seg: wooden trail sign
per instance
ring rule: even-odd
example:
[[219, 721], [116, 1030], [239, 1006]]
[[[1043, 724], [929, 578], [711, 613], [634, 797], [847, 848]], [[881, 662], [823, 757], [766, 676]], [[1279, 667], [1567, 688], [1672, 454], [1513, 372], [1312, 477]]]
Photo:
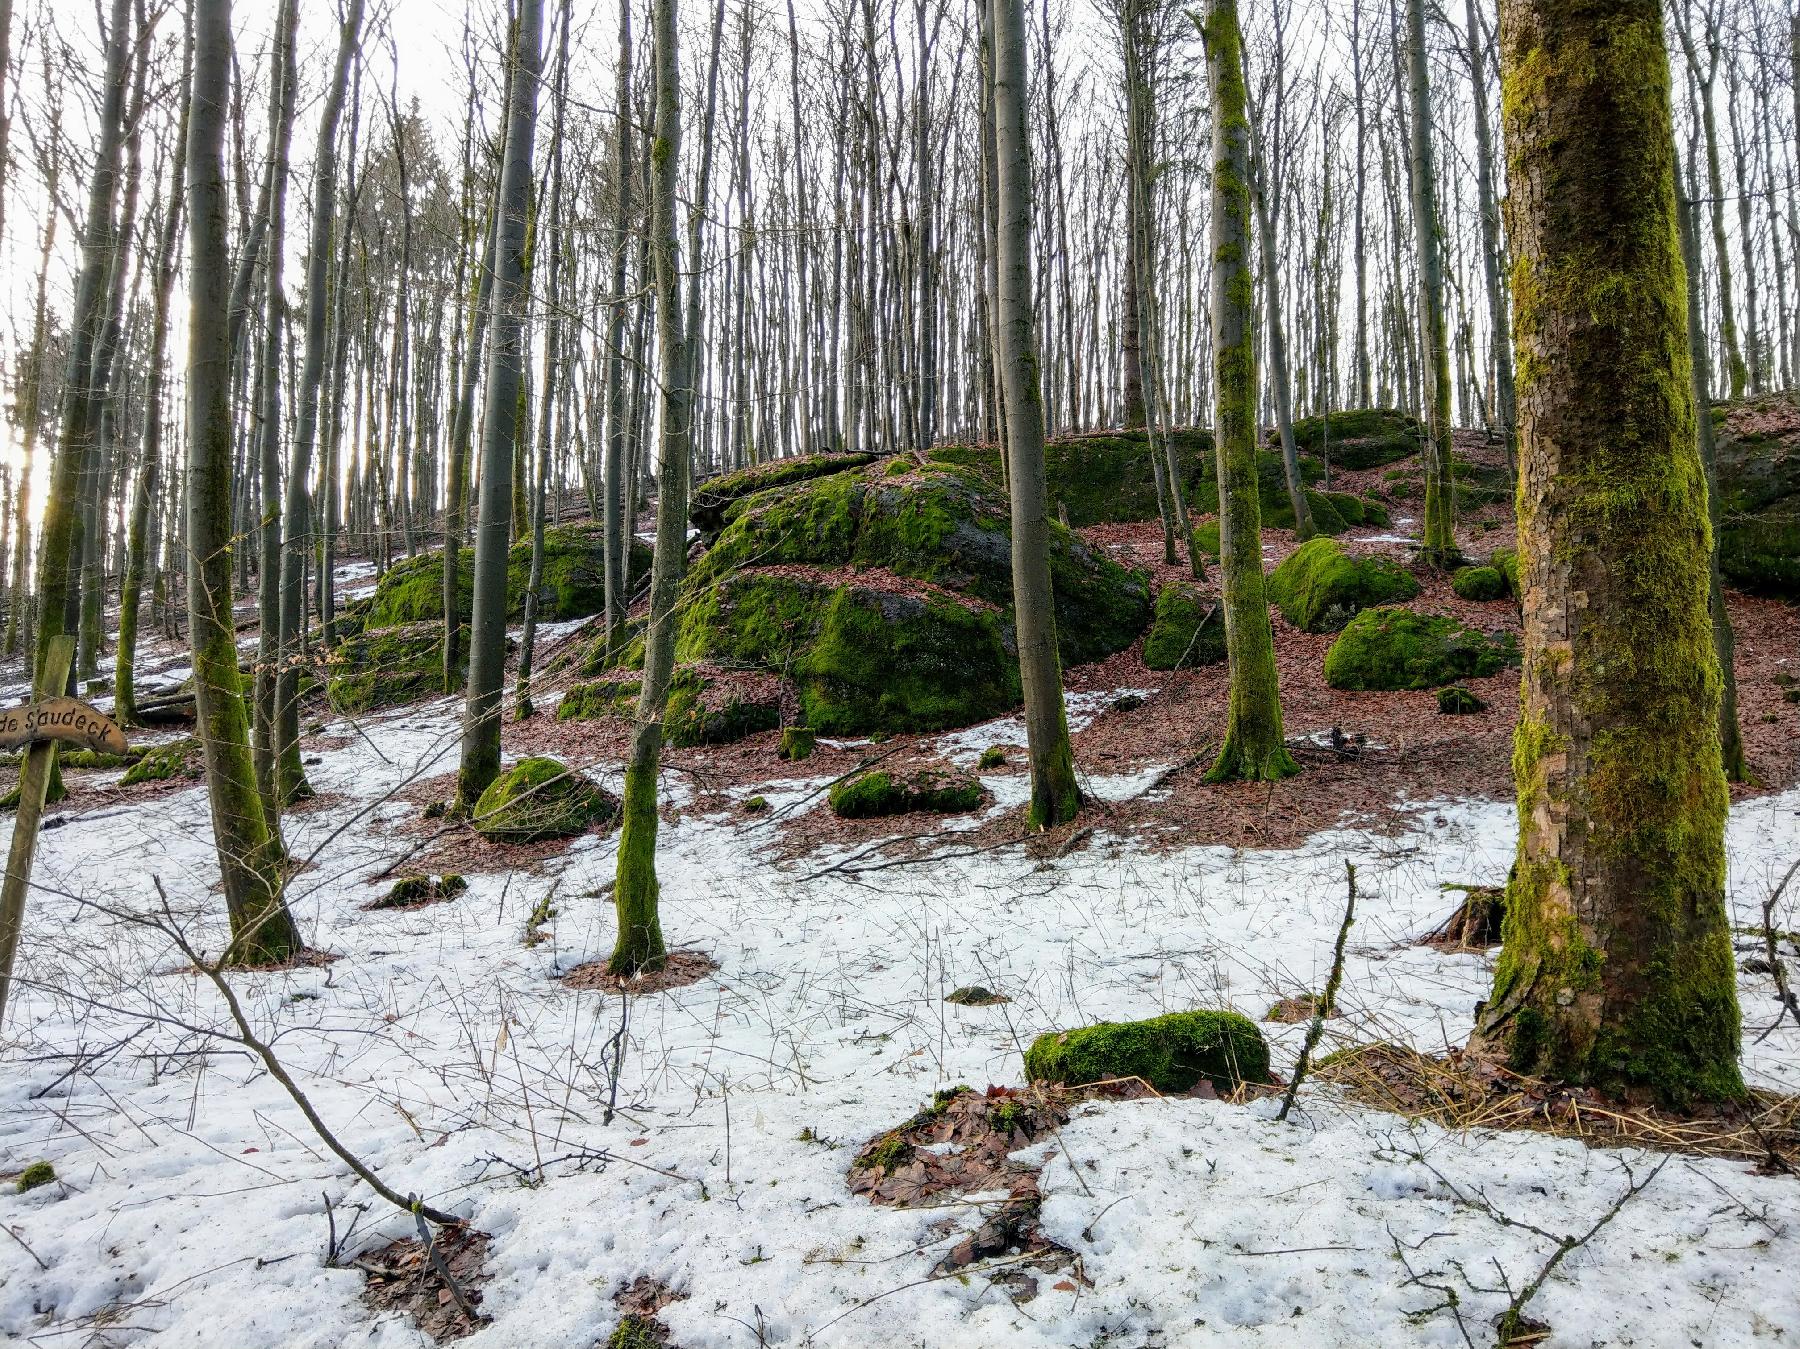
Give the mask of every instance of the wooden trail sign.
[[15, 749], [27, 744], [56, 740], [107, 753], [124, 754], [128, 748], [126, 737], [116, 724], [92, 706], [70, 697], [59, 696], [0, 711], [0, 749]]

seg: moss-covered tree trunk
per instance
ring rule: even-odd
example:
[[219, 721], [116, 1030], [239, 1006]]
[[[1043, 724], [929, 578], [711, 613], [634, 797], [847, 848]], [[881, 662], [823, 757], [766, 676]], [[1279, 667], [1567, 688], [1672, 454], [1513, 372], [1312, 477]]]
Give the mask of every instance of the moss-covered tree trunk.
[[618, 12], [619, 51], [616, 72], [613, 183], [617, 205], [613, 222], [610, 288], [605, 359], [605, 401], [607, 420], [602, 479], [604, 543], [605, 645], [609, 654], [624, 645], [630, 586], [629, 570], [630, 542], [625, 533], [625, 476], [628, 446], [624, 374], [627, 265], [634, 184], [637, 170], [632, 150], [631, 102], [631, 0], [620, 0]]
[[650, 256], [656, 303], [661, 394], [657, 518], [644, 670], [624, 786], [614, 892], [618, 931], [608, 970], [623, 976], [661, 967], [667, 956], [660, 924], [656, 858], [658, 782], [664, 718], [674, 663], [674, 606], [686, 558], [694, 368], [686, 338], [676, 217], [681, 135], [677, 0], [653, 0], [651, 33], [655, 104], [649, 172]]
[[303, 358], [298, 386], [293, 450], [288, 472], [278, 600], [278, 664], [274, 723], [277, 789], [283, 806], [313, 795], [302, 763], [299, 744], [300, 679], [306, 608], [305, 566], [314, 543], [314, 504], [310, 486], [327, 352], [327, 279], [332, 259], [331, 241], [337, 194], [337, 133], [362, 20], [362, 0], [350, 0], [342, 18], [336, 63], [319, 124], [307, 264]]
[[994, 0], [994, 97], [996, 118], [999, 295], [998, 338], [1011, 470], [1012, 566], [1016, 630], [1031, 773], [1028, 826], [1037, 830], [1073, 819], [1080, 805], [1065, 710], [1051, 581], [1042, 394], [1031, 271], [1032, 182], [1027, 111], [1026, 31], [1022, 0]]
[[1448, 565], [1458, 556], [1455, 534], [1456, 502], [1453, 474], [1452, 381], [1449, 359], [1441, 243], [1439, 236], [1427, 53], [1424, 26], [1424, 0], [1406, 0], [1407, 77], [1410, 97], [1411, 183], [1419, 282], [1419, 316], [1428, 434], [1424, 458], [1424, 510], [1422, 555], [1433, 564]]
[[1211, 241], [1213, 249], [1211, 293], [1215, 410], [1215, 448], [1220, 505], [1220, 570], [1230, 676], [1229, 706], [1224, 744], [1207, 780], [1278, 780], [1299, 770], [1285, 746], [1272, 634], [1264, 581], [1258, 496], [1255, 339], [1249, 245], [1249, 128], [1236, 0], [1211, 0], [1202, 26], [1212, 103]]
[[1675, 1104], [1742, 1096], [1734, 964], [1724, 902], [1725, 784], [1718, 741], [1719, 671], [1708, 605], [1708, 525], [1705, 480], [1696, 443], [1682, 263], [1677, 238], [1671, 108], [1661, 9], [1656, 0], [1504, 0], [1501, 53], [1519, 375], [1521, 462], [1519, 513], [1524, 631], [1522, 712], [1513, 755], [1521, 832], [1494, 985], [1476, 1034], [1522, 1072], [1614, 1087], [1642, 1087]]
[[181, 152], [187, 135], [191, 70], [191, 36], [186, 48], [181, 110], [154, 264], [151, 343], [147, 367], [141, 460], [129, 519], [126, 562], [122, 582], [115, 678], [115, 718], [124, 726], [138, 724], [135, 694], [135, 657], [145, 576], [153, 552], [152, 515], [160, 490], [166, 362], [170, 314], [183, 217], [185, 165]]
[[1725, 602], [1717, 548], [1721, 519], [1716, 473], [1715, 433], [1710, 414], [1711, 370], [1705, 335], [1698, 239], [1691, 197], [1679, 197], [1677, 206], [1683, 264], [1686, 271], [1687, 316], [1698, 447], [1706, 479], [1709, 522], [1713, 536], [1709, 557], [1709, 603], [1721, 680], [1719, 727], [1722, 765], [1729, 782], [1751, 781], [1739, 722], [1735, 670], [1735, 635]]
[[[537, 97], [541, 66], [541, 0], [522, 0], [513, 29], [503, 165], [497, 206], [496, 275], [493, 286], [492, 348], [489, 357], [476, 530], [468, 687], [458, 780], [457, 808], [466, 814], [498, 773], [501, 744], [501, 699], [506, 637], [506, 580], [514, 490], [514, 444], [519, 432], [524, 307], [527, 302], [525, 268]], [[445, 573], [454, 574], [455, 553], [447, 548]], [[451, 622], [455, 607], [446, 607], [446, 622]]]
[[188, 572], [191, 650], [195, 679], [198, 732], [203, 746], [214, 835], [233, 935], [232, 958], [251, 964], [280, 960], [300, 949], [299, 936], [282, 895], [270, 831], [252, 765], [243, 683], [238, 665], [232, 594], [230, 360], [226, 257], [227, 201], [222, 152], [231, 63], [230, 0], [194, 0], [194, 63], [187, 151], [189, 211], [188, 514]]

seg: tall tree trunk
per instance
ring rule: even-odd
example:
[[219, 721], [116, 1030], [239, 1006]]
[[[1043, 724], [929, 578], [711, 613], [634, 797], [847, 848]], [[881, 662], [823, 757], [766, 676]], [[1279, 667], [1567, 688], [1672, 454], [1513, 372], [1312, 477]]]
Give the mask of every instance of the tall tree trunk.
[[1520, 558], [1525, 591], [1522, 708], [1514, 755], [1520, 837], [1493, 989], [1478, 1018], [1477, 1037], [1523, 1073], [1647, 1091], [1672, 1104], [1742, 1098], [1735, 968], [1724, 900], [1726, 791], [1719, 746], [1719, 671], [1708, 604], [1706, 481], [1697, 446], [1676, 214], [1671, 102], [1658, 0], [1505, 0], [1501, 15], [1501, 61], [1520, 368]]
[[995, 125], [996, 132], [999, 293], [999, 351], [1004, 387], [1011, 480], [1012, 562], [1016, 631], [1031, 773], [1027, 828], [1042, 829], [1073, 819], [1080, 807], [1064, 701], [1050, 570], [1050, 540], [1044, 458], [1044, 421], [1031, 262], [1032, 182], [1028, 120], [1026, 33], [1023, 0], [993, 0]]
[[192, 68], [192, 31], [187, 34], [182, 85], [182, 104], [154, 267], [152, 332], [147, 367], [141, 458], [130, 518], [127, 559], [122, 582], [115, 678], [115, 718], [123, 725], [137, 725], [135, 693], [135, 657], [145, 570], [153, 557], [152, 512], [161, 489], [161, 447], [163, 431], [164, 374], [169, 332], [169, 316], [179, 256], [186, 170], [183, 152], [188, 131]]
[[286, 304], [284, 283], [285, 229], [289, 157], [297, 93], [298, 0], [284, 0], [278, 12], [273, 56], [270, 135], [268, 255], [264, 267], [265, 301], [257, 438], [259, 466], [260, 522], [257, 529], [259, 634], [254, 679], [254, 752], [256, 772], [270, 831], [280, 849], [279, 814], [288, 797], [277, 755], [276, 702], [282, 550], [280, 451], [283, 415], [281, 366]]
[[658, 912], [659, 887], [656, 870], [657, 800], [663, 721], [674, 662], [674, 605], [686, 557], [693, 369], [689, 361], [680, 283], [681, 258], [675, 220], [681, 140], [677, 0], [652, 0], [652, 25], [655, 107], [649, 190], [651, 260], [656, 297], [662, 415], [659, 455], [657, 523], [643, 679], [625, 778], [615, 886], [618, 936], [608, 969], [626, 975], [661, 967], [667, 958]]
[[631, 0], [620, 0], [613, 175], [615, 206], [612, 237], [611, 280], [605, 359], [607, 434], [603, 465], [605, 626], [608, 655], [624, 645], [630, 592], [629, 564], [631, 539], [625, 534], [624, 479], [628, 439], [624, 385], [627, 257], [635, 175], [631, 127]]
[[189, 209], [188, 516], [188, 573], [191, 645], [200, 738], [203, 746], [214, 834], [233, 935], [231, 954], [238, 962], [259, 963], [286, 959], [300, 949], [300, 938], [282, 895], [272, 838], [255, 778], [237, 650], [231, 591], [231, 528], [230, 319], [225, 288], [227, 204], [222, 148], [231, 56], [230, 0], [194, 0], [194, 68], [187, 153]]
[[1255, 340], [1250, 255], [1249, 133], [1240, 30], [1235, 0], [1211, 0], [1202, 27], [1212, 104], [1212, 148], [1211, 241], [1213, 253], [1211, 298], [1215, 396], [1214, 436], [1220, 504], [1220, 558], [1230, 681], [1228, 716], [1224, 742], [1207, 781], [1277, 780], [1298, 772], [1298, 766], [1285, 747], [1277, 672], [1264, 580], [1258, 496]]
[[[468, 688], [458, 781], [458, 809], [468, 813], [499, 771], [502, 691], [506, 635], [506, 575], [513, 505], [514, 443], [519, 433], [518, 412], [522, 378], [522, 330], [526, 302], [524, 269], [541, 53], [542, 0], [520, 0], [515, 26], [506, 118], [506, 136], [498, 203], [492, 346], [487, 376], [476, 531]], [[447, 568], [455, 555], [446, 552]]]
[[1495, 156], [1486, 102], [1486, 42], [1476, 0], [1466, 0], [1467, 46], [1472, 79], [1478, 200], [1481, 226], [1481, 248], [1490, 322], [1496, 414], [1510, 467], [1516, 474], [1516, 405], [1511, 328], [1506, 293], [1502, 283], [1502, 249], [1499, 214], [1493, 178]]
[[[22, 453], [15, 519], [15, 558], [12, 573], [13, 604], [7, 618], [4, 652], [9, 657], [23, 647], [33, 650], [33, 612], [26, 590], [31, 562], [30, 491], [35, 452], [42, 413], [47, 315], [47, 287], [50, 262], [54, 251], [60, 212], [53, 209], [45, 213], [37, 280], [28, 377], [18, 397], [22, 427]], [[53, 113], [49, 134], [50, 144], [46, 178], [47, 197], [57, 200], [60, 175], [60, 117]]]
[[1677, 174], [1677, 216], [1686, 281], [1686, 313], [1698, 450], [1705, 478], [1710, 532], [1708, 601], [1720, 674], [1719, 732], [1723, 770], [1729, 782], [1746, 782], [1752, 780], [1744, 749], [1738, 714], [1735, 669], [1735, 636], [1724, 596], [1718, 553], [1721, 513], [1716, 474], [1715, 436], [1711, 415], [1711, 374], [1703, 313], [1699, 246], [1691, 200], [1680, 194]]
[[1438, 227], [1427, 52], [1424, 23], [1424, 0], [1406, 0], [1406, 64], [1410, 106], [1412, 206], [1418, 265], [1420, 336], [1428, 430], [1425, 458], [1425, 491], [1422, 556], [1433, 565], [1448, 566], [1459, 555], [1455, 537], [1456, 502], [1453, 472], [1452, 381], [1450, 371], [1441, 244]]
[[336, 139], [352, 60], [359, 41], [363, 0], [349, 0], [340, 28], [338, 55], [319, 123], [308, 259], [303, 361], [298, 388], [294, 445], [288, 472], [284, 544], [280, 562], [278, 668], [275, 714], [277, 788], [283, 806], [312, 795], [299, 750], [300, 640], [306, 615], [304, 569], [313, 544], [313, 505], [309, 488], [327, 346], [327, 282], [332, 260], [332, 228], [336, 213], [337, 175]]

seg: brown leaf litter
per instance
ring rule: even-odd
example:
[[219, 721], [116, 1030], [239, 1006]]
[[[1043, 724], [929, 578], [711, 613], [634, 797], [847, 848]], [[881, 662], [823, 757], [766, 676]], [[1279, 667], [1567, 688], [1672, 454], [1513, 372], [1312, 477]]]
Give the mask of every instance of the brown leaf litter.
[[[362, 1296], [365, 1305], [379, 1312], [399, 1310], [409, 1314], [418, 1326], [438, 1344], [463, 1338], [477, 1331], [485, 1318], [471, 1319], [460, 1303], [466, 1302], [479, 1318], [480, 1285], [492, 1278], [487, 1266], [489, 1235], [469, 1227], [440, 1228], [432, 1238], [437, 1260], [433, 1259], [419, 1238], [403, 1238], [356, 1257], [351, 1264], [367, 1276]], [[461, 1299], [439, 1271], [438, 1260], [447, 1268]]]

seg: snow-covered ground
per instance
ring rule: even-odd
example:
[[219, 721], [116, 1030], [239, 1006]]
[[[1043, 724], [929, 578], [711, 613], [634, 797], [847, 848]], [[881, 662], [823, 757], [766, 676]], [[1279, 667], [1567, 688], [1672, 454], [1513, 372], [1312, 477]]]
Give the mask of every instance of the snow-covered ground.
[[[611, 949], [613, 838], [587, 837], [545, 864], [477, 876], [455, 901], [413, 911], [365, 911], [386, 884], [370, 880], [418, 841], [393, 829], [418, 809], [387, 794], [454, 765], [460, 705], [446, 700], [326, 734], [348, 741], [308, 769], [326, 803], [288, 822], [289, 847], [312, 864], [294, 882], [293, 905], [311, 944], [342, 955], [332, 966], [236, 977], [246, 1008], [335, 1130], [394, 1186], [457, 1212], [494, 1237], [479, 1345], [593, 1345], [615, 1326], [614, 1292], [644, 1274], [686, 1295], [660, 1313], [681, 1346], [1461, 1345], [1466, 1339], [1438, 1286], [1454, 1290], [1472, 1344], [1492, 1344], [1491, 1319], [1555, 1249], [1550, 1238], [1499, 1223], [1472, 1198], [1553, 1234], [1581, 1234], [1654, 1159], [1533, 1134], [1455, 1135], [1347, 1104], [1310, 1086], [1295, 1117], [1199, 1100], [1091, 1104], [1042, 1147], [1045, 1229], [1079, 1255], [1086, 1280], [1018, 1304], [979, 1271], [931, 1280], [931, 1266], [981, 1221], [976, 1200], [912, 1212], [870, 1207], [843, 1183], [854, 1149], [949, 1084], [1020, 1083], [1022, 1046], [1044, 1029], [1198, 1006], [1233, 1006], [1259, 1020], [1277, 998], [1320, 988], [1343, 907], [1345, 860], [1357, 864], [1361, 896], [1342, 1006], [1325, 1046], [1385, 1037], [1436, 1051], [1462, 1042], [1489, 977], [1488, 960], [1410, 945], [1457, 901], [1442, 885], [1503, 879], [1514, 836], [1507, 804], [1430, 802], [1399, 837], [1334, 830], [1284, 852], [1193, 845], [1160, 853], [1109, 837], [1055, 862], [1011, 849], [808, 879], [834, 857], [769, 862], [770, 817], [689, 814], [663, 828], [659, 856], [665, 934], [715, 957], [719, 972], [691, 988], [631, 1000], [618, 1115], [605, 1126], [605, 1046], [620, 1026], [621, 998], [561, 987], [556, 973]], [[156, 914], [160, 884], [199, 946], [218, 948], [223, 932], [204, 794], [196, 788], [95, 809], [44, 835], [0, 1076], [0, 1160], [8, 1171], [48, 1158], [61, 1182], [0, 1200], [0, 1335], [35, 1344], [416, 1345], [426, 1340], [408, 1319], [366, 1311], [359, 1272], [325, 1267], [328, 1197], [341, 1235], [355, 1203], [372, 1201], [353, 1248], [411, 1232], [323, 1149], [285, 1093], [222, 1029], [224, 1008], [162, 932], [121, 916]], [[1800, 1333], [1800, 1181], [1679, 1156], [1609, 1226], [1565, 1262], [1530, 1308], [1554, 1328], [1549, 1345], [1794, 1345]], [[1773, 875], [1800, 851], [1800, 791], [1741, 804], [1730, 821], [1733, 920], [1753, 924]], [[1792, 1024], [1757, 1042], [1775, 1014], [1772, 980], [1744, 975], [1745, 1067], [1753, 1082], [1800, 1091], [1800, 1034]], [[944, 742], [957, 760], [1018, 734], [1005, 720]], [[760, 789], [775, 808], [824, 809], [815, 781]], [[942, 997], [969, 982], [1004, 991], [1010, 1004], [962, 1009]], [[548, 896], [557, 910], [542, 945], [522, 944], [525, 917]], [[1305, 1027], [1269, 1025], [1279, 1069], [1290, 1066]], [[1150, 774], [1088, 784], [1114, 798], [1150, 789]], [[1018, 801], [1022, 779], [998, 774], [993, 810]]]

